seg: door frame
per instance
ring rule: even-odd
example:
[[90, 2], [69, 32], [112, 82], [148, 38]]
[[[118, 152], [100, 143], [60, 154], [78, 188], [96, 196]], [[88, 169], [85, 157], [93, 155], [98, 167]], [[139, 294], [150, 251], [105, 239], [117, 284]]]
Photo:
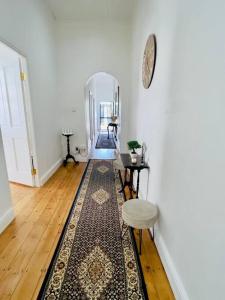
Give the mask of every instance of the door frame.
[[30, 155], [30, 159], [34, 158], [33, 159], [33, 165], [34, 167], [37, 171], [36, 175], [33, 176], [33, 186], [36, 187], [40, 187], [41, 183], [39, 173], [37, 154], [36, 147], [35, 133], [34, 132], [33, 117], [32, 108], [31, 97], [29, 81], [29, 73], [27, 59], [25, 55], [22, 52], [0, 37], [0, 43], [4, 45], [5, 47], [9, 48], [10, 51], [14, 51], [18, 56], [21, 72], [22, 72], [26, 75], [25, 76], [24, 80], [21, 80], [22, 89], [23, 97], [23, 102], [25, 117], [27, 134], [28, 138], [28, 143]]

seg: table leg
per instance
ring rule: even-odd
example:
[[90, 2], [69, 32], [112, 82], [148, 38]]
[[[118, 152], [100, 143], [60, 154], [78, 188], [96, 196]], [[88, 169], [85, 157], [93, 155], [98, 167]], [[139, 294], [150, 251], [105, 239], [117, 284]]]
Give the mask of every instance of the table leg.
[[124, 178], [124, 182], [120, 191], [118, 192], [120, 193], [124, 191], [127, 184], [127, 167], [125, 170]]
[[139, 188], [139, 184], [140, 174], [140, 170], [138, 170], [137, 184], [136, 194], [136, 198], [138, 198]]
[[79, 164], [78, 160], [77, 162], [74, 156], [70, 154], [67, 154], [67, 155], [64, 161], [63, 160], [63, 165], [66, 166], [69, 159], [72, 159], [73, 160], [75, 164]]
[[130, 198], [131, 200], [133, 197], [133, 175], [134, 171], [132, 170], [130, 170], [130, 180], [129, 184]]
[[117, 126], [115, 126], [115, 139], [117, 142]]
[[79, 161], [76, 161], [75, 157], [73, 155], [72, 158], [75, 164], [79, 164]]
[[77, 163], [78, 165], [78, 161], [76, 161], [74, 156], [72, 154], [71, 156], [70, 149], [70, 136], [66, 136], [67, 138], [67, 154], [65, 160], [63, 161], [63, 165], [66, 166], [69, 159], [72, 159], [76, 165]]
[[108, 140], [109, 138], [109, 124], [107, 127], [108, 135]]
[[153, 228], [152, 239], [151, 237], [152, 241], [154, 241], [155, 232], [154, 228], [154, 224], [153, 226]]
[[139, 229], [139, 253], [141, 256], [142, 244], [142, 229]]

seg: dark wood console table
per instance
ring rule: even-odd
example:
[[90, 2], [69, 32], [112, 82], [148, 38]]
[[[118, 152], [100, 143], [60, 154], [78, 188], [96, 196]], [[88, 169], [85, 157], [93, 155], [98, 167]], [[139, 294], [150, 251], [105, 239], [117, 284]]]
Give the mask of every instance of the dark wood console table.
[[[136, 198], [138, 198], [139, 189], [140, 175], [141, 170], [145, 169], [149, 169], [149, 167], [147, 163], [141, 161], [141, 156], [138, 156], [137, 159], [137, 163], [133, 164], [131, 161], [131, 159], [130, 154], [127, 153], [121, 154], [121, 159], [124, 167], [125, 169], [125, 177], [124, 182], [122, 188], [120, 192], [124, 191], [125, 187], [127, 186], [129, 187], [130, 195], [130, 199], [134, 198], [133, 197], [133, 176], [135, 169], [138, 173], [137, 181], [136, 194]], [[130, 171], [130, 177], [128, 182], [127, 178], [127, 172], [128, 168]]]

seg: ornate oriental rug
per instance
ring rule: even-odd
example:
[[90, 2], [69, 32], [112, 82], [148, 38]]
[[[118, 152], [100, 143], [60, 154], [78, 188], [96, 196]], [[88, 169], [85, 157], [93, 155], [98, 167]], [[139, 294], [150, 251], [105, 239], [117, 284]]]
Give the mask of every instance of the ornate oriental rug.
[[121, 207], [124, 202], [124, 196], [117, 192], [121, 186], [121, 182], [119, 176], [115, 177], [111, 160], [91, 160], [87, 167], [69, 215], [44, 281], [38, 299], [46, 299], [53, 300], [57, 299], [96, 300], [100, 299], [109, 300], [123, 300], [128, 299], [132, 300], [147, 299], [147, 296], [141, 271], [135, 243], [132, 230], [127, 230], [122, 240], [121, 237], [121, 228], [122, 224], [121, 213]]
[[96, 148], [109, 149], [116, 149], [116, 145], [112, 134], [109, 135], [109, 140], [108, 138], [108, 134], [99, 134], [98, 139], [96, 145], [95, 149]]

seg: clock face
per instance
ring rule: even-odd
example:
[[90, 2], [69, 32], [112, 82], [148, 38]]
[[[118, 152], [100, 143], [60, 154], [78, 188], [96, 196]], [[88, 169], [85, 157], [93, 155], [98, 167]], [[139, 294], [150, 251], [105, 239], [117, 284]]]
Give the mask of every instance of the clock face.
[[142, 76], [143, 84], [144, 88], [148, 89], [151, 83], [153, 76], [155, 66], [156, 54], [156, 42], [155, 35], [151, 34], [148, 38], [145, 48], [143, 60], [142, 71]]

